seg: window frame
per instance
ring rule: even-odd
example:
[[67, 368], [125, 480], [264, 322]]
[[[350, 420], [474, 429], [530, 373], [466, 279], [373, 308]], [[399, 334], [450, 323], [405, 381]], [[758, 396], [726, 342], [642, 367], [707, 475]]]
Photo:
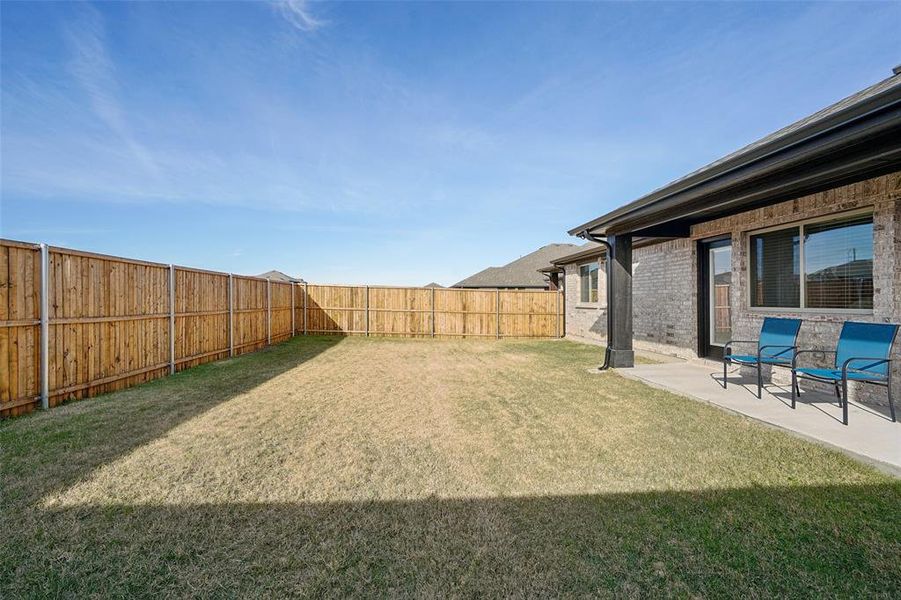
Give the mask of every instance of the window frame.
[[[811, 308], [803, 306], [806, 302], [806, 263], [804, 233], [804, 226], [833, 221], [849, 220], [857, 217], [870, 216], [873, 220], [873, 226], [875, 234], [875, 217], [874, 206], [845, 212], [829, 214], [748, 231], [745, 233], [744, 247], [747, 265], [745, 270], [744, 279], [746, 289], [745, 298], [749, 312], [768, 313], [843, 314], [856, 315], [873, 315], [875, 307], [875, 290], [874, 293], [874, 308], [866, 309], [842, 308]], [[752, 269], [751, 254], [751, 238], [755, 235], [795, 228], [799, 229], [799, 240], [800, 288], [799, 307], [771, 307], [753, 306], [752, 299], [751, 273]], [[874, 247], [874, 275], [875, 271], [876, 252]]]
[[[600, 284], [600, 259], [595, 259], [595, 260], [577, 264], [577, 271], [579, 283], [579, 300], [576, 306], [589, 307], [596, 307], [601, 305]], [[582, 274], [581, 276], [582, 267], [590, 266], [594, 266], [597, 272], [597, 288], [596, 290], [597, 300], [593, 301], [590, 300], [590, 289], [589, 292], [589, 301], [582, 301], [582, 292], [583, 288], [582, 283]], [[590, 283], [591, 276], [589, 271], [588, 279]]]

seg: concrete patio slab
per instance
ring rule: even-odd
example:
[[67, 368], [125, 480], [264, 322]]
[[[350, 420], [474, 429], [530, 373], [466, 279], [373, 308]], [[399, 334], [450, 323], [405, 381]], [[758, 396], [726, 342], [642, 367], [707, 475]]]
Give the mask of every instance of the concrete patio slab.
[[812, 391], [803, 392], [796, 409], [791, 408], [789, 387], [766, 382], [762, 399], [756, 398], [756, 381], [735, 372], [729, 374], [727, 390], [722, 388], [722, 365], [706, 362], [682, 362], [661, 364], [638, 365], [633, 368], [616, 370], [619, 374], [674, 393], [705, 402], [777, 427], [819, 443], [833, 447], [901, 477], [901, 422], [891, 422], [887, 409], [851, 403], [849, 407], [849, 423], [846, 427], [841, 421], [841, 411], [834, 396]]

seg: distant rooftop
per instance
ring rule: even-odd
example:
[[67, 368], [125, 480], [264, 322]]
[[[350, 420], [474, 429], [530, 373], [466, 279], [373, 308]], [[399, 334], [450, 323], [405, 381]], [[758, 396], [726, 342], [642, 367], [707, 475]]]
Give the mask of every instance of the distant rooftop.
[[283, 272], [276, 270], [271, 270], [257, 276], [261, 278], [271, 279], [272, 281], [276, 281], [300, 283], [304, 283], [304, 279], [297, 277], [293, 277]]
[[579, 248], [574, 244], [549, 244], [531, 253], [521, 257], [503, 266], [487, 268], [451, 286], [457, 288], [524, 288], [543, 289], [547, 288], [548, 283], [544, 275], [538, 271], [551, 265], [552, 261], [559, 257], [572, 252]]

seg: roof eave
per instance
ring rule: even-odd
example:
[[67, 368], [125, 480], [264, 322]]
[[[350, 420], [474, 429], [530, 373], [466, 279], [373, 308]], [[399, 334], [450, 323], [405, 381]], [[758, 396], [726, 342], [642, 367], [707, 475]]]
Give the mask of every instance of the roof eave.
[[852, 124], [878, 112], [889, 110], [901, 104], [901, 85], [896, 85], [882, 92], [815, 122], [765, 144], [746, 153], [741, 153], [732, 159], [715, 164], [708, 169], [702, 169], [694, 174], [676, 181], [617, 209], [569, 230], [568, 234], [581, 237], [588, 232], [604, 235], [608, 226], [614, 223], [627, 220], [628, 216], [667, 199], [688, 192], [693, 189], [722, 177], [748, 168], [755, 164], [789, 150], [812, 139]]

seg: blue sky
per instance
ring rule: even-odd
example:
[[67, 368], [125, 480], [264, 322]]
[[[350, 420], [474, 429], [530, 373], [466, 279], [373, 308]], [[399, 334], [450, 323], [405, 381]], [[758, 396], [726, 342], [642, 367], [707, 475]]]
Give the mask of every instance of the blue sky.
[[571, 241], [565, 230], [641, 195], [728, 152], [885, 77], [901, 59], [901, 3], [754, 4], [268, 3], [2, 3], [2, 173], [0, 235], [12, 238], [239, 273], [255, 273], [275, 268], [318, 282], [422, 285], [433, 280], [447, 285], [489, 265], [503, 264], [546, 243]]

